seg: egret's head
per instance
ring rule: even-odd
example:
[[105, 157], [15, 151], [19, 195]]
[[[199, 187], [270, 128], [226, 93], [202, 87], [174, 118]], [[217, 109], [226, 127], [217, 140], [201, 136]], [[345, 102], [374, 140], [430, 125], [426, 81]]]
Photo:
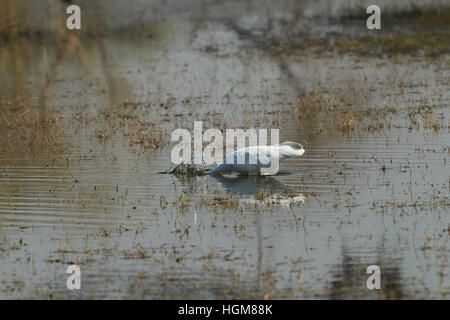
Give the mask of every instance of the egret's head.
[[298, 143], [294, 142], [287, 141], [280, 144], [280, 151], [284, 156], [289, 157], [298, 157], [302, 156], [305, 152], [305, 151], [302, 145]]

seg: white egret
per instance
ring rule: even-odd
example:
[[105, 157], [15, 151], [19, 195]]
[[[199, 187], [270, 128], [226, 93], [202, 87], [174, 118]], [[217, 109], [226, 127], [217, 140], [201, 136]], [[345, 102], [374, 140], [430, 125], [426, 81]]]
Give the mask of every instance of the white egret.
[[288, 141], [277, 145], [271, 146], [254, 146], [238, 149], [228, 154], [223, 162], [219, 164], [214, 168], [205, 173], [209, 175], [216, 175], [234, 171], [240, 174], [257, 175], [275, 175], [278, 171], [278, 164], [288, 158], [294, 158], [302, 156], [305, 151], [302, 145], [298, 143]]

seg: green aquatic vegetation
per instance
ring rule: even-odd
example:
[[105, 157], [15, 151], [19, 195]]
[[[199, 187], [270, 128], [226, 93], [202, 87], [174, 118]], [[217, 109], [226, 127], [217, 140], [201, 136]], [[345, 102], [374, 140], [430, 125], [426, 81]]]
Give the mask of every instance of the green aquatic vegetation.
[[200, 167], [197, 166], [192, 164], [186, 164], [182, 163], [168, 170], [166, 173], [175, 175], [176, 176], [180, 176], [191, 177], [204, 175], [204, 173], [208, 170], [210, 170], [208, 168]]

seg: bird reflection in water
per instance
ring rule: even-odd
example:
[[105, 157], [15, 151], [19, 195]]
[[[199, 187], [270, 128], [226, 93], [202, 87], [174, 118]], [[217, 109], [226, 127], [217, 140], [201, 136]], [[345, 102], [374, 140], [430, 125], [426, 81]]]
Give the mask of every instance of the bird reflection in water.
[[234, 193], [238, 195], [243, 198], [248, 198], [253, 197], [263, 190], [269, 195], [280, 194], [285, 193], [286, 189], [284, 185], [280, 181], [275, 178], [267, 176], [244, 176], [236, 175], [234, 176], [213, 176], [213, 178], [221, 184], [221, 186], [229, 192]]

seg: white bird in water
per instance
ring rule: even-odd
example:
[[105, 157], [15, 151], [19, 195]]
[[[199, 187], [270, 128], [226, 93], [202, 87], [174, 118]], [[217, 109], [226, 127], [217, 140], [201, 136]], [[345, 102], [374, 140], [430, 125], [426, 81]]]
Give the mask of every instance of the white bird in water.
[[[228, 154], [223, 162], [219, 164], [214, 168], [205, 173], [209, 175], [216, 175], [234, 171], [240, 174], [257, 175], [275, 175], [278, 171], [278, 164], [288, 158], [296, 158], [302, 156], [305, 151], [302, 145], [298, 143], [288, 141], [277, 145], [271, 146], [254, 146], [238, 149]], [[276, 170], [267, 170], [270, 168]]]

